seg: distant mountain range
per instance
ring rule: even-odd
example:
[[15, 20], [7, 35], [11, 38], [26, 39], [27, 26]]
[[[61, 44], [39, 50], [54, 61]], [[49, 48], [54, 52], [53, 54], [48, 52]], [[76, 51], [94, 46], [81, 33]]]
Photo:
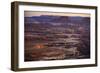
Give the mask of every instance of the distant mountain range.
[[45, 22], [43, 23], [48, 22], [61, 23], [66, 23], [70, 22], [75, 23], [80, 23], [78, 24], [83, 23], [90, 23], [90, 18], [89, 17], [85, 17], [75, 16], [58, 16], [46, 15], [43, 15], [39, 16], [35, 16], [29, 17], [25, 17], [25, 22]]

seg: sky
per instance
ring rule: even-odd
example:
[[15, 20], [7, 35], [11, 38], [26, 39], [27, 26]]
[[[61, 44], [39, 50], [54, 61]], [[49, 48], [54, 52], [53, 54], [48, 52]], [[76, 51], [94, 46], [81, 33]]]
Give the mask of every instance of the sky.
[[90, 14], [84, 13], [71, 13], [65, 12], [67, 13], [63, 12], [64, 13], [60, 12], [44, 12], [40, 11], [42, 12], [37, 11], [39, 12], [35, 11], [24, 11], [24, 16], [27, 17], [35, 16], [46, 15], [59, 16], [77, 16], [86, 17], [90, 17]]

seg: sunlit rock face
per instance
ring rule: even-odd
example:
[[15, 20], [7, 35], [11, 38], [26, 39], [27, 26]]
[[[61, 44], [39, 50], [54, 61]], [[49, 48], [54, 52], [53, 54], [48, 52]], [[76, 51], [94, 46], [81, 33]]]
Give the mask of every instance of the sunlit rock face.
[[46, 48], [46, 46], [42, 44], [37, 44], [32, 47], [38, 49], [42, 49]]

